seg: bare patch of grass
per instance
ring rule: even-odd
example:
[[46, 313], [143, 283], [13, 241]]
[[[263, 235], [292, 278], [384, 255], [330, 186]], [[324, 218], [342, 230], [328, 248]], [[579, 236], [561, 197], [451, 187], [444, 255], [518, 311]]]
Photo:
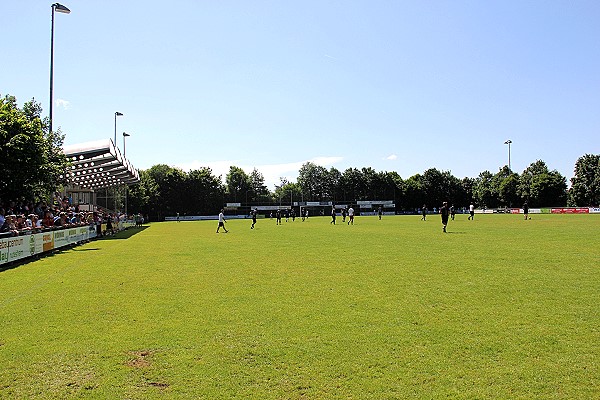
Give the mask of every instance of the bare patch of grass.
[[126, 363], [127, 366], [133, 368], [146, 368], [151, 366], [152, 362], [152, 357], [156, 351], [150, 350], [139, 350], [137, 351], [129, 351], [128, 353], [129, 359]]

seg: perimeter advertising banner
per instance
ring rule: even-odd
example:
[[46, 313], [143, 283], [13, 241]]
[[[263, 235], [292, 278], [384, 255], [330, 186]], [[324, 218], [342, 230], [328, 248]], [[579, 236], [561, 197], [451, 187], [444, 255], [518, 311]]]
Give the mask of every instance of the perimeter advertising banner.
[[[52, 232], [47, 232], [42, 234], [43, 251], [50, 251], [54, 249], [54, 233]], [[41, 234], [37, 234], [33, 236], [37, 236]]]
[[589, 208], [552, 208], [551, 211], [552, 214], [587, 214], [591, 211], [590, 210]]
[[14, 261], [56, 249], [64, 246], [71, 245], [96, 237], [96, 232], [94, 227], [84, 226], [63, 230], [55, 231], [5, 238], [0, 239], [0, 265], [9, 262]]
[[0, 239], [0, 264], [2, 264], [8, 262], [8, 247], [9, 239], [7, 238], [3, 238], [5, 239]]
[[31, 234], [26, 236], [22, 236], [11, 238], [9, 240], [8, 247], [9, 251], [8, 256], [8, 262], [13, 261], [30, 256], [34, 254], [35, 250], [31, 251], [30, 246]]

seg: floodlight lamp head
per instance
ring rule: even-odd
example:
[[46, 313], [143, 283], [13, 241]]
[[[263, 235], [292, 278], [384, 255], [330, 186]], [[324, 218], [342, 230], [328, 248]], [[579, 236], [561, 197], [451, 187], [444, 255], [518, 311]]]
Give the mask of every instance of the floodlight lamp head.
[[132, 135], [125, 133], [127, 132], [123, 132], [123, 137], [128, 137]]
[[115, 111], [115, 116], [123, 116], [123, 114], [122, 113], [117, 111], [116, 113]]
[[510, 140], [508, 140], [503, 143], [505, 144], [510, 144], [513, 142]]
[[62, 13], [68, 14], [70, 13], [70, 9], [65, 6], [58, 3], [56, 3], [51, 6], [53, 7], [55, 11]]

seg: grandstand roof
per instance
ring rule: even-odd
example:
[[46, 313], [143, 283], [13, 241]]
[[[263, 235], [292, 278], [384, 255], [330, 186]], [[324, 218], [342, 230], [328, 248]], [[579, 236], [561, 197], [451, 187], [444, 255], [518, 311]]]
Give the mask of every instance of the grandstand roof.
[[133, 184], [140, 181], [138, 172], [124, 156], [122, 156], [120, 151], [114, 144], [111, 139], [103, 140], [73, 145], [64, 147], [63, 151], [72, 163], [67, 172], [67, 178], [71, 184], [88, 189], [99, 189], [126, 184]]

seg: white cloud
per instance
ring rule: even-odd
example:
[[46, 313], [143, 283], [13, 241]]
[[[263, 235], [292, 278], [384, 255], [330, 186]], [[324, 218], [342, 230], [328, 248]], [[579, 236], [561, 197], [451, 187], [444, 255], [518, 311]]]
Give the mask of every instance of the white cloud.
[[396, 154], [392, 154], [390, 155], [384, 159], [388, 160], [395, 160], [397, 159], [397, 155]]
[[196, 160], [189, 163], [182, 163], [175, 166], [185, 171], [198, 169], [205, 167], [210, 167], [215, 176], [221, 175], [223, 182], [231, 166], [236, 166], [244, 170], [249, 175], [255, 167], [264, 176], [265, 184], [270, 190], [274, 190], [275, 185], [280, 184], [280, 178], [283, 177], [294, 182], [297, 178], [299, 170], [304, 163], [309, 162], [328, 168], [342, 161], [343, 157], [330, 156], [326, 157], [321, 156], [307, 160], [295, 162], [278, 164], [246, 165], [238, 160], [227, 160], [203, 162]]
[[62, 99], [58, 99], [56, 100], [56, 104], [58, 107], [62, 107], [65, 110], [67, 110], [71, 108], [70, 102], [66, 100]]

